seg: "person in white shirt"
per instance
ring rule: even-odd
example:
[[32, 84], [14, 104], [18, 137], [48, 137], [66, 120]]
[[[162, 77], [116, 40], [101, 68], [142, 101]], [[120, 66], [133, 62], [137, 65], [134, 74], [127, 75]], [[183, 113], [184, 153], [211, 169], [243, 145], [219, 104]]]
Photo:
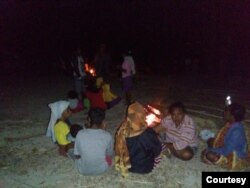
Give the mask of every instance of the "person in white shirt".
[[130, 51], [125, 55], [124, 56], [124, 60], [122, 64], [122, 84], [123, 90], [125, 94], [126, 102], [128, 105], [132, 103], [132, 95], [133, 81], [133, 77], [134, 77], [136, 73], [134, 60], [132, 56]]

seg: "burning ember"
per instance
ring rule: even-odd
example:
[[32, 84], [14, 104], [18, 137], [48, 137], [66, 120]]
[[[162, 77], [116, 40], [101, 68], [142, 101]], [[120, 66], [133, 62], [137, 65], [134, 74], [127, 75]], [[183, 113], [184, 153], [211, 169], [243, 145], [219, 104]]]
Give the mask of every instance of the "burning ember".
[[85, 64], [85, 71], [94, 77], [95, 75], [96, 77], [96, 73], [95, 69], [88, 64]]
[[161, 112], [157, 109], [149, 105], [148, 104], [146, 108], [145, 106], [145, 110], [147, 114], [146, 119], [146, 120], [148, 127], [154, 126], [155, 123], [160, 123], [161, 121]]

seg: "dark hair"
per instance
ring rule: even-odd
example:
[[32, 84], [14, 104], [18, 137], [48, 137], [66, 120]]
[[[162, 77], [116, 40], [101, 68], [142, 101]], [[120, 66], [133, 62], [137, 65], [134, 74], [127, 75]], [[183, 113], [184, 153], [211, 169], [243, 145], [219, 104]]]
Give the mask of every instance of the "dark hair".
[[100, 88], [97, 88], [96, 83], [96, 77], [93, 78], [89, 80], [87, 90], [94, 93], [98, 93], [100, 90]]
[[71, 136], [75, 138], [77, 134], [81, 129], [82, 131], [82, 127], [81, 126], [77, 124], [73, 124], [70, 128], [70, 134], [73, 135]]
[[78, 94], [77, 93], [75, 90], [70, 90], [67, 94], [67, 98], [71, 99], [75, 99], [78, 98]]
[[237, 103], [232, 103], [231, 106], [230, 104], [226, 110], [230, 110], [229, 111], [233, 117], [234, 117], [235, 121], [242, 121], [244, 119], [246, 111], [245, 107], [244, 107], [241, 105]]
[[88, 114], [90, 121], [91, 126], [96, 125], [98, 127], [100, 127], [102, 123], [105, 118], [105, 111], [103, 109], [95, 108], [94, 109], [90, 109], [89, 113]]
[[183, 103], [178, 101], [179, 102], [176, 102], [170, 105], [169, 110], [170, 113], [172, 114], [174, 110], [174, 109], [179, 108], [180, 109], [185, 113], [186, 113], [186, 109]]

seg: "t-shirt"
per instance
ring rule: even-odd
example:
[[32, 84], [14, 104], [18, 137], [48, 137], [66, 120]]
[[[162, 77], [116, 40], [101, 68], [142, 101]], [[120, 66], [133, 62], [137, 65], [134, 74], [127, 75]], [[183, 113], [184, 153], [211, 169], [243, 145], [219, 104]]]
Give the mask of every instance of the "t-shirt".
[[152, 171], [154, 164], [154, 159], [160, 154], [161, 150], [161, 144], [157, 136], [157, 135], [152, 128], [147, 128], [144, 132], [139, 135], [132, 137], [130, 137], [126, 138], [126, 141], [129, 153], [130, 159], [131, 167], [129, 170], [130, 172], [141, 173], [148, 173]]
[[127, 71], [123, 72], [125, 71], [122, 71], [122, 78], [123, 78], [134, 75], [136, 73], [134, 61], [132, 56], [125, 56], [124, 60], [122, 64], [122, 69]]
[[70, 143], [71, 142], [67, 139], [67, 135], [68, 135], [70, 131], [69, 127], [65, 122], [61, 121], [60, 121], [57, 123], [56, 124], [54, 128], [54, 131], [56, 140], [59, 145], [66, 145]]
[[79, 131], [76, 137], [76, 139], [74, 149], [74, 154], [76, 155], [80, 155], [80, 159], [78, 159], [75, 161], [79, 172], [84, 175], [99, 175], [105, 172], [108, 168], [108, 162], [105, 158], [110, 157], [113, 155], [113, 139], [111, 135], [111, 134], [104, 130], [100, 129], [82, 129], [84, 130]]

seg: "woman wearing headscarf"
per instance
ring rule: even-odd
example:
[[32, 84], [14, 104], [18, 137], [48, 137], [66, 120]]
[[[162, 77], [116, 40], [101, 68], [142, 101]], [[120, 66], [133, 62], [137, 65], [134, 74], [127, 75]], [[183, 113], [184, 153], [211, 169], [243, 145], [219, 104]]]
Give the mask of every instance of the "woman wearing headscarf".
[[160, 154], [162, 149], [161, 144], [156, 134], [152, 128], [148, 128], [146, 122], [145, 123], [146, 114], [142, 105], [136, 102], [132, 104], [128, 107], [126, 120], [122, 123], [118, 130], [116, 134], [115, 153], [115, 169], [121, 172], [122, 176], [126, 177], [128, 175], [128, 171], [136, 173], [142, 173], [142, 174], [151, 172], [155, 164], [156, 160], [155, 160]]
[[51, 115], [50, 120], [47, 131], [46, 136], [52, 137], [53, 142], [58, 144], [59, 148], [59, 153], [65, 156], [69, 149], [73, 147], [73, 145], [72, 143], [67, 137], [70, 132], [70, 130], [69, 126], [66, 122], [66, 120], [70, 117], [71, 113], [69, 106], [70, 103], [67, 101], [59, 101], [49, 104], [49, 106], [51, 110]]

